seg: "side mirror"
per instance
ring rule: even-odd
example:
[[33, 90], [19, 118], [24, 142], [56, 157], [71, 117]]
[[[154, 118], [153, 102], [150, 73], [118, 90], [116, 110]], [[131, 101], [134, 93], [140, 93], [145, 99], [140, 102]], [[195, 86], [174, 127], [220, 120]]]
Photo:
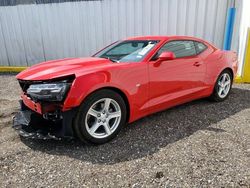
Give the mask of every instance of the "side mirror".
[[159, 61], [164, 61], [171, 60], [175, 59], [175, 54], [173, 52], [169, 51], [166, 51], [162, 52], [158, 58]]

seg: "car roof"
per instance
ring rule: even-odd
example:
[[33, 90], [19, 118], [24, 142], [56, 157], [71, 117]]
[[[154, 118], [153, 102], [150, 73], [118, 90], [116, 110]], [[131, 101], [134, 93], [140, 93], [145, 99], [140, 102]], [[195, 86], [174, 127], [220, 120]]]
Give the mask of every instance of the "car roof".
[[137, 36], [135, 37], [130, 37], [125, 40], [165, 40], [169, 38], [166, 36]]
[[187, 36], [138, 36], [134, 37], [130, 37], [125, 40], [170, 40], [168, 39], [173, 40], [191, 40], [202, 41], [204, 40], [195, 37]]
[[202, 39], [190, 36], [180, 36], [174, 35], [176, 36], [142, 36], [130, 37], [124, 40], [157, 40], [161, 41], [174, 40], [192, 40], [204, 43], [205, 44], [212, 47], [212, 48], [216, 50], [217, 49], [218, 49], [217, 47], [210, 43]]

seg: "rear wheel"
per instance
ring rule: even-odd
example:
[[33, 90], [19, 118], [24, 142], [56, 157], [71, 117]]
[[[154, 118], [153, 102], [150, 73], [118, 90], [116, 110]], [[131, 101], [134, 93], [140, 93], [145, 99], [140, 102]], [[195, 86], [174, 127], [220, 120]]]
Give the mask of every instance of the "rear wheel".
[[213, 93], [210, 98], [215, 101], [218, 102], [223, 101], [229, 96], [231, 89], [233, 80], [233, 76], [229, 70], [226, 70], [222, 72], [218, 78], [214, 87], [214, 89]]
[[96, 144], [102, 144], [114, 138], [119, 132], [126, 122], [126, 106], [124, 101], [122, 97], [117, 93], [111, 90], [106, 89], [95, 92], [91, 95], [84, 101], [80, 107], [76, 118], [74, 124], [75, 131], [80, 140]]

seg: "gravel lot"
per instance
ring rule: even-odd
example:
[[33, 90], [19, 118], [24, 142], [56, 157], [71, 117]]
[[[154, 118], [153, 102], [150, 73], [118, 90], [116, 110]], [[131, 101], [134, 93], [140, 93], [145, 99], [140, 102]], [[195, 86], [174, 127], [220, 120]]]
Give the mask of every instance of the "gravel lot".
[[0, 75], [0, 82], [0, 187], [84, 187], [250, 187], [250, 85], [235, 85], [229, 98], [224, 103], [212, 103], [206, 100], [199, 100], [158, 113], [142, 119], [126, 127], [118, 137], [110, 143], [99, 146], [87, 146], [75, 141], [42, 141], [21, 139], [11, 127], [13, 114], [18, 110], [19, 86], [13, 75]]

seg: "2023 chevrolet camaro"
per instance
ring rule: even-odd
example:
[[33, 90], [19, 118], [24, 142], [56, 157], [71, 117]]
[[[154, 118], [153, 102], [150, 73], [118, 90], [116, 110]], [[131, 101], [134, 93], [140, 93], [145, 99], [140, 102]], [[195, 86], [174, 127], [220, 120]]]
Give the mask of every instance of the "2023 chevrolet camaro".
[[223, 101], [228, 97], [237, 68], [237, 57], [235, 52], [229, 51], [223, 51], [203, 40], [191, 37], [177, 36], [150, 36], [131, 38], [113, 43], [89, 58], [75, 58], [49, 61], [35, 65], [20, 73], [16, 76], [22, 89], [21, 110], [14, 117], [13, 126], [21, 136], [45, 139], [50, 138], [77, 137], [83, 141], [98, 144], [104, 143], [115, 137], [124, 125], [147, 115], [190, 101], [201, 98], [209, 97], [215, 101]]

